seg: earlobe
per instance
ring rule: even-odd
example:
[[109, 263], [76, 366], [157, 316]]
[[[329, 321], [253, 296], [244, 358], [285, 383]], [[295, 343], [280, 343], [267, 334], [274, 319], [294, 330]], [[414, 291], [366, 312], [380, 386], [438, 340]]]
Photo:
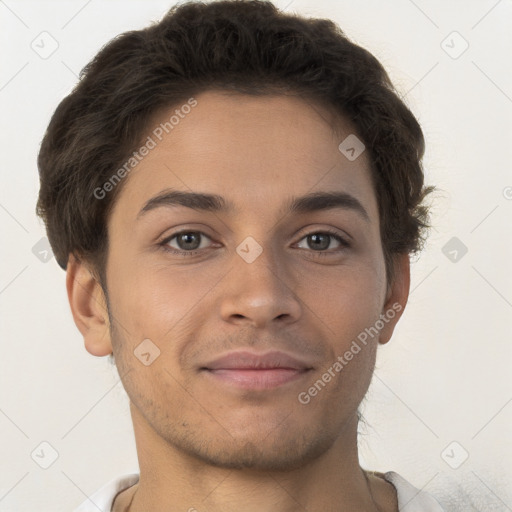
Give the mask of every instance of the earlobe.
[[409, 255], [407, 253], [394, 256], [394, 278], [389, 288], [387, 296], [381, 315], [384, 325], [380, 332], [379, 343], [384, 344], [390, 340], [395, 327], [404, 311], [408, 300], [410, 285], [410, 262]]
[[100, 283], [85, 264], [70, 254], [66, 272], [66, 285], [68, 297], [74, 321], [83, 337], [86, 350], [91, 354], [99, 357], [108, 355], [113, 352], [110, 336], [109, 321], [106, 300]]

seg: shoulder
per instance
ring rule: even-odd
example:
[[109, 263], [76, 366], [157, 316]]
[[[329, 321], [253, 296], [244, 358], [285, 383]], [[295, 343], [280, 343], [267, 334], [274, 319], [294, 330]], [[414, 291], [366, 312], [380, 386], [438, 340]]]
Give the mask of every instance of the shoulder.
[[125, 490], [138, 482], [139, 478], [139, 473], [132, 473], [130, 474], [122, 475], [112, 480], [95, 492], [79, 505], [73, 512], [111, 512], [112, 505], [117, 494]]
[[440, 504], [429, 494], [415, 487], [399, 474], [392, 471], [384, 473], [377, 473], [383, 478], [394, 486], [397, 491], [398, 506], [399, 512], [405, 511], [410, 512], [444, 512], [444, 511]]

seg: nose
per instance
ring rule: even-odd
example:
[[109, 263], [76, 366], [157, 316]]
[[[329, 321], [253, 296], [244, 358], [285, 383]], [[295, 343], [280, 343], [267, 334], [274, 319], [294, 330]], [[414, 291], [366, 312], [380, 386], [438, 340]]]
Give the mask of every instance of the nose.
[[276, 327], [276, 323], [282, 325], [296, 323], [301, 316], [303, 309], [301, 302], [295, 292], [297, 278], [292, 278], [290, 270], [285, 268], [285, 263], [276, 259], [269, 249], [265, 249], [255, 260], [249, 263], [236, 253], [234, 254], [231, 269], [223, 283], [220, 311], [223, 320], [229, 323], [257, 328]]

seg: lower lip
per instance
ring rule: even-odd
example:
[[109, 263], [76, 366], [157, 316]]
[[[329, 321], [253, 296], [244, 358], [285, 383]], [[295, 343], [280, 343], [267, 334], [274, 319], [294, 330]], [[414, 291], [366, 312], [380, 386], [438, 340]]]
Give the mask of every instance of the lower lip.
[[304, 376], [309, 370], [299, 370], [291, 369], [278, 368], [274, 369], [225, 369], [207, 370], [207, 373], [217, 380], [222, 381], [228, 384], [245, 389], [251, 389], [260, 390], [271, 389], [296, 380]]

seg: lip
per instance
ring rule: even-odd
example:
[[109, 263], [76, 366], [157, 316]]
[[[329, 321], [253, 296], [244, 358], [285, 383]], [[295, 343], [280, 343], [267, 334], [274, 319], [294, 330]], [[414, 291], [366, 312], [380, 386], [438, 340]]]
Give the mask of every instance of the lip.
[[308, 362], [281, 351], [273, 351], [262, 354], [259, 354], [247, 351], [232, 351], [206, 364], [203, 369], [214, 370], [219, 370], [223, 369], [232, 370], [258, 370], [281, 369], [297, 370], [300, 371], [313, 368]]
[[218, 382], [222, 382], [232, 387], [237, 387], [245, 389], [262, 390], [274, 388], [301, 378], [313, 368], [308, 362], [281, 351], [274, 351], [263, 354], [258, 354], [246, 351], [235, 351], [227, 354], [207, 364], [200, 369], [204, 371]]
[[217, 382], [226, 384], [231, 388], [235, 387], [247, 390], [269, 390], [297, 380], [303, 377], [310, 370], [299, 370], [276, 368], [278, 369], [230, 369], [206, 370], [206, 374], [212, 377]]

